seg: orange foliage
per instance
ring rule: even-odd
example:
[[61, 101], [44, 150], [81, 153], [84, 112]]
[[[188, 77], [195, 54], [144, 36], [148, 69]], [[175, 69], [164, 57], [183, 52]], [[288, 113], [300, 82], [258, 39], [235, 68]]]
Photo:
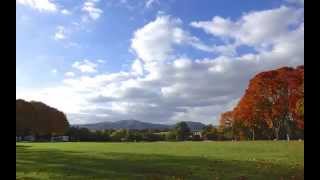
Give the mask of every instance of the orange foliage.
[[222, 114], [221, 115], [219, 122], [222, 127], [230, 127], [232, 126], [233, 118], [233, 114], [232, 114], [233, 112], [232, 111], [228, 111]]
[[[241, 122], [244, 126], [252, 129], [261, 125], [261, 123], [265, 123], [270, 128], [275, 128], [280, 127], [280, 124], [283, 123], [283, 119], [287, 118], [293, 121], [299, 129], [304, 129], [304, 117], [302, 112], [301, 114], [301, 106], [303, 106], [304, 90], [304, 66], [300, 66], [295, 69], [293, 68], [285, 67], [275, 70], [260, 73], [250, 80], [249, 86], [246, 90], [244, 95], [232, 112], [226, 112], [221, 115], [220, 124], [225, 125], [231, 119], [235, 122]], [[299, 110], [296, 109], [298, 105]]]

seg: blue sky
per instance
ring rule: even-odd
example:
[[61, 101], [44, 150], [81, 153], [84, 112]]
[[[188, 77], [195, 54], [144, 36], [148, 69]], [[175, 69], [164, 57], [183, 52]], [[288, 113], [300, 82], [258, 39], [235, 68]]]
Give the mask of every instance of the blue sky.
[[[266, 1], [256, 0], [249, 1], [241, 0], [237, 1], [193, 0], [184, 1], [178, 0], [83, 0], [17, 0], [16, 10], [17, 38], [16, 55], [17, 85], [17, 98], [32, 100], [40, 100], [65, 112], [72, 123], [82, 123], [136, 118], [140, 120], [161, 123], [173, 123], [180, 120], [190, 120], [216, 124], [221, 112], [232, 108], [242, 94], [251, 76], [260, 71], [285, 66], [293, 66], [303, 64], [304, 60], [304, 0], [270, 0]], [[191, 83], [197, 83], [198, 88], [193, 88]], [[297, 42], [294, 47], [291, 42]]]

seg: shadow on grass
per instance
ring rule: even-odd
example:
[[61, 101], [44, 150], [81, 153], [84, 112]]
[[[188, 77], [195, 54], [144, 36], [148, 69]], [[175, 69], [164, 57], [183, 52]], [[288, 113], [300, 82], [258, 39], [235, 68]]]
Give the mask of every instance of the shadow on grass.
[[124, 153], [109, 153], [99, 154], [68, 151], [61, 151], [52, 149], [38, 150], [31, 150], [28, 146], [20, 145], [16, 145], [16, 171], [17, 179], [29, 179], [31, 180], [46, 179], [135, 179], [143, 180], [144, 179], [156, 180], [169, 179], [194, 179], [198, 180], [205, 179], [237, 179], [241, 180], [252, 179], [304, 179], [304, 175], [303, 168], [295, 167], [288, 167], [279, 165], [264, 161], [255, 162], [249, 161], [233, 161], [209, 159], [198, 157], [191, 157], [177, 156]]

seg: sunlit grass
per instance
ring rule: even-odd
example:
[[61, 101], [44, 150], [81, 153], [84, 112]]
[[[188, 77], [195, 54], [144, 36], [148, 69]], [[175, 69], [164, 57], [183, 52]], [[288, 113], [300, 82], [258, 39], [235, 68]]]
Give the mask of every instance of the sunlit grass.
[[16, 173], [17, 179], [130, 179], [235, 179], [304, 179], [304, 142], [293, 141], [289, 142], [281, 141], [277, 142], [271, 141], [262, 141], [250, 142], [168, 142], [146, 143], [34, 143], [16, 143]]

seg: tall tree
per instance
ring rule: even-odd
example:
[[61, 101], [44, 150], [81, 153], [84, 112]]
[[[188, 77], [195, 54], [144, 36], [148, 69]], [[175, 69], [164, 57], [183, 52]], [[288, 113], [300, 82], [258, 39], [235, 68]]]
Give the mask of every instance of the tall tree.
[[177, 140], [181, 141], [185, 140], [189, 137], [191, 133], [190, 129], [187, 124], [186, 122], [181, 122], [177, 123], [175, 127], [176, 135]]
[[16, 134], [24, 136], [27, 135], [41, 135], [39, 136], [48, 135], [63, 135], [69, 126], [68, 121], [64, 113], [52, 107], [50, 107], [43, 103], [33, 101], [29, 102], [19, 99], [16, 102]]
[[290, 139], [290, 135], [294, 129], [298, 128], [303, 129], [304, 125], [303, 109], [304, 97], [304, 66], [300, 66], [295, 69], [287, 67], [282, 68], [257, 74], [254, 78], [250, 80], [249, 86], [246, 90], [244, 95], [232, 112], [227, 112], [222, 114], [220, 122], [221, 125], [225, 125], [229, 121], [228, 117], [232, 117], [233, 126], [241, 127], [243, 133], [246, 128], [250, 130], [253, 141], [257, 135], [256, 131], [261, 136], [269, 136], [268, 128], [272, 130], [276, 139], [280, 139], [280, 133], [285, 134], [288, 140]]

